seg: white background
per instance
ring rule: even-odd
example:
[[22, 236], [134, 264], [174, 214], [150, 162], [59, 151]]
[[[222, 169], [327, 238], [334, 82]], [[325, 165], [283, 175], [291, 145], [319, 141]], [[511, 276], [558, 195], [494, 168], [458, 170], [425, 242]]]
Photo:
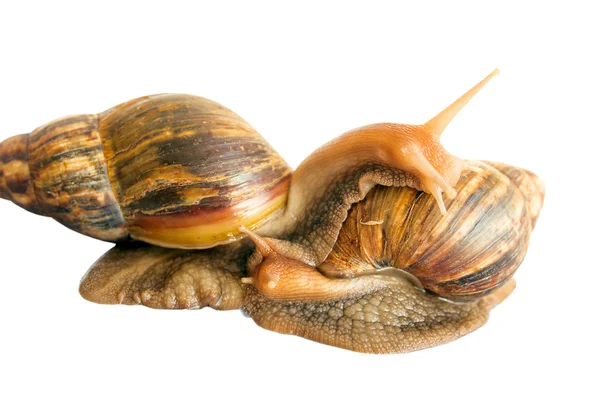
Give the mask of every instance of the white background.
[[144, 2], [136, 5], [128, 2], [2, 2], [0, 19], [0, 139], [31, 130], [55, 118], [69, 114], [98, 112], [140, 95], [164, 92], [184, 92], [208, 97], [227, 106], [249, 121], [294, 167], [318, 145], [353, 127], [385, 121], [421, 124], [496, 67], [502, 71], [459, 115], [442, 137], [447, 150], [464, 158], [497, 160], [535, 170], [547, 183], [546, 201], [526, 259], [516, 275], [518, 286], [512, 297], [492, 312], [489, 324], [462, 339], [440, 347], [405, 355], [377, 356], [359, 354], [263, 330], [236, 311], [157, 311], [141, 307], [101, 306], [83, 300], [78, 293], [79, 278], [110, 245], [72, 233], [50, 219], [38, 218], [5, 201], [0, 203], [0, 399], [64, 398], [261, 398], [519, 398], [526, 395], [541, 397], [598, 398], [598, 309], [598, 180], [599, 45], [598, 12], [580, 2], [492, 2], [404, 5], [374, 2], [325, 4], [302, 1], [293, 6], [275, 2]]

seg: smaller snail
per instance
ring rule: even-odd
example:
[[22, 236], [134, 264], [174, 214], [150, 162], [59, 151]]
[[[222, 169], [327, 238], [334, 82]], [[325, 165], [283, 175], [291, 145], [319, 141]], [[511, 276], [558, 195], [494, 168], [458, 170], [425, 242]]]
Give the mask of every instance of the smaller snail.
[[374, 280], [369, 277], [361, 277], [351, 276], [352, 279], [330, 279], [321, 273], [318, 269], [307, 264], [299, 257], [295, 256], [294, 252], [286, 252], [288, 246], [279, 247], [276, 241], [261, 237], [243, 226], [241, 230], [253, 240], [262, 259], [259, 265], [249, 266], [248, 272], [254, 276], [242, 278], [241, 282], [254, 285], [259, 292], [269, 299], [280, 301], [328, 301], [352, 297], [373, 289], [385, 287], [385, 282]]
[[543, 199], [544, 183], [531, 172], [502, 164], [468, 161], [466, 169], [456, 187], [457, 195], [449, 205], [448, 213], [442, 214], [431, 198], [409, 188], [375, 188], [365, 199], [354, 205], [343, 225], [336, 243], [328, 257], [322, 264], [315, 266], [298, 248], [276, 240], [263, 238], [246, 228], [241, 228], [254, 242], [261, 257], [252, 257], [247, 269], [249, 276], [241, 282], [252, 284], [266, 297], [278, 301], [330, 301], [378, 289], [389, 284], [389, 277], [411, 278], [419, 286], [442, 297], [456, 301], [467, 301], [484, 296], [506, 283], [521, 263], [525, 255], [530, 234], [537, 220]]

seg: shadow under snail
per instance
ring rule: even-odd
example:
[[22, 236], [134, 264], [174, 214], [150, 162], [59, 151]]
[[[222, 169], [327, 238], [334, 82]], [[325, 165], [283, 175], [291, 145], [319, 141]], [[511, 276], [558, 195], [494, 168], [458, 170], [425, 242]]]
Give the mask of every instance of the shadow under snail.
[[136, 304], [169, 309], [210, 307], [223, 310], [240, 308], [264, 328], [362, 352], [387, 353], [413, 351], [457, 339], [484, 324], [491, 308], [507, 297], [515, 286], [512, 276], [524, 258], [531, 233], [543, 203], [544, 183], [530, 171], [499, 163], [462, 160], [446, 152], [438, 139], [457, 112], [497, 73], [497, 69], [436, 116], [422, 125], [382, 123], [351, 130], [314, 151], [294, 172], [247, 122], [225, 107], [204, 98], [175, 94], [146, 96], [119, 105], [99, 114], [66, 117], [0, 143], [0, 196], [32, 212], [51, 217], [74, 231], [118, 244], [95, 263], [81, 281], [80, 292], [87, 300], [108, 304]]

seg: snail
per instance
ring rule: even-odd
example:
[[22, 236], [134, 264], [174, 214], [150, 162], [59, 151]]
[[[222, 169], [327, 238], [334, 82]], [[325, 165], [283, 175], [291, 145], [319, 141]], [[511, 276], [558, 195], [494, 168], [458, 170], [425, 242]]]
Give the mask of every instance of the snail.
[[[498, 71], [494, 71], [428, 122], [421, 125], [382, 123], [351, 130], [316, 150], [293, 171], [246, 121], [220, 104], [197, 96], [164, 94], [138, 98], [96, 115], [81, 115], [63, 118], [0, 143], [0, 196], [32, 212], [51, 217], [74, 231], [118, 244], [94, 264], [81, 281], [80, 292], [86, 299], [101, 303], [143, 304], [154, 308], [241, 308], [262, 327], [357, 351], [372, 352], [399, 352], [415, 350], [455, 339], [482, 325], [490, 309], [512, 291], [512, 276], [525, 255], [529, 239], [543, 202], [544, 190], [541, 180], [528, 171], [497, 163], [465, 161], [448, 153], [440, 143], [440, 135], [456, 114]], [[406, 311], [419, 309], [418, 317]]]

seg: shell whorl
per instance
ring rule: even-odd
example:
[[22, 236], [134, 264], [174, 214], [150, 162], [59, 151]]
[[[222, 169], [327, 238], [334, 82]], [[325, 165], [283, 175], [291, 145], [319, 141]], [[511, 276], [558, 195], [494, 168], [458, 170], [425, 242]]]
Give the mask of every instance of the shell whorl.
[[247, 122], [227, 108], [208, 99], [187, 95], [166, 94], [143, 97], [120, 105], [100, 114], [100, 127], [110, 181], [121, 208], [129, 232], [133, 238], [165, 247], [194, 248], [206, 248], [233, 241], [240, 235], [238, 228], [243, 225], [253, 228], [263, 225], [280, 212], [286, 203], [291, 174], [291, 168]]
[[31, 211], [51, 217], [73, 230], [98, 239], [116, 242], [130, 237], [166, 247], [187, 248], [206, 248], [235, 240], [240, 234], [238, 229], [241, 224], [255, 229], [280, 213], [286, 203], [291, 173], [289, 166], [249, 124], [230, 110], [210, 100], [190, 95], [165, 94], [142, 97], [122, 104], [96, 115], [78, 115], [59, 119], [34, 130], [31, 134], [16, 136], [0, 143], [0, 197], [10, 200]]
[[503, 163], [486, 161], [485, 163], [495, 168], [510, 179], [513, 184], [521, 191], [526, 201], [531, 216], [532, 230], [535, 226], [544, 202], [545, 192], [545, 185], [542, 179], [530, 171]]
[[432, 197], [410, 188], [393, 188], [377, 187], [362, 201], [354, 206], [343, 226], [335, 246], [325, 263], [359, 272], [374, 268], [394, 267], [405, 271], [416, 277], [425, 288], [445, 298], [461, 301], [465, 301], [487, 294], [504, 284], [513, 274], [524, 258], [532, 228], [537, 218], [543, 197], [543, 185], [517, 185], [521, 182], [542, 182], [528, 171], [512, 167], [510, 177], [488, 164], [479, 162], [467, 162], [472, 168], [464, 171], [456, 187], [457, 197], [447, 202], [448, 213], [445, 217], [441, 215]]
[[28, 148], [29, 134], [22, 134], [7, 139], [0, 143], [0, 197], [11, 201], [29, 211], [40, 214], [40, 212], [33, 188], [28, 160]]
[[110, 187], [99, 129], [98, 115], [75, 115], [56, 120], [38, 128], [31, 133], [28, 140], [29, 164], [33, 189], [41, 214], [51, 217], [69, 228], [85, 235], [108, 241], [118, 241], [127, 238], [128, 234], [124, 227], [124, 221], [115, 197]]

